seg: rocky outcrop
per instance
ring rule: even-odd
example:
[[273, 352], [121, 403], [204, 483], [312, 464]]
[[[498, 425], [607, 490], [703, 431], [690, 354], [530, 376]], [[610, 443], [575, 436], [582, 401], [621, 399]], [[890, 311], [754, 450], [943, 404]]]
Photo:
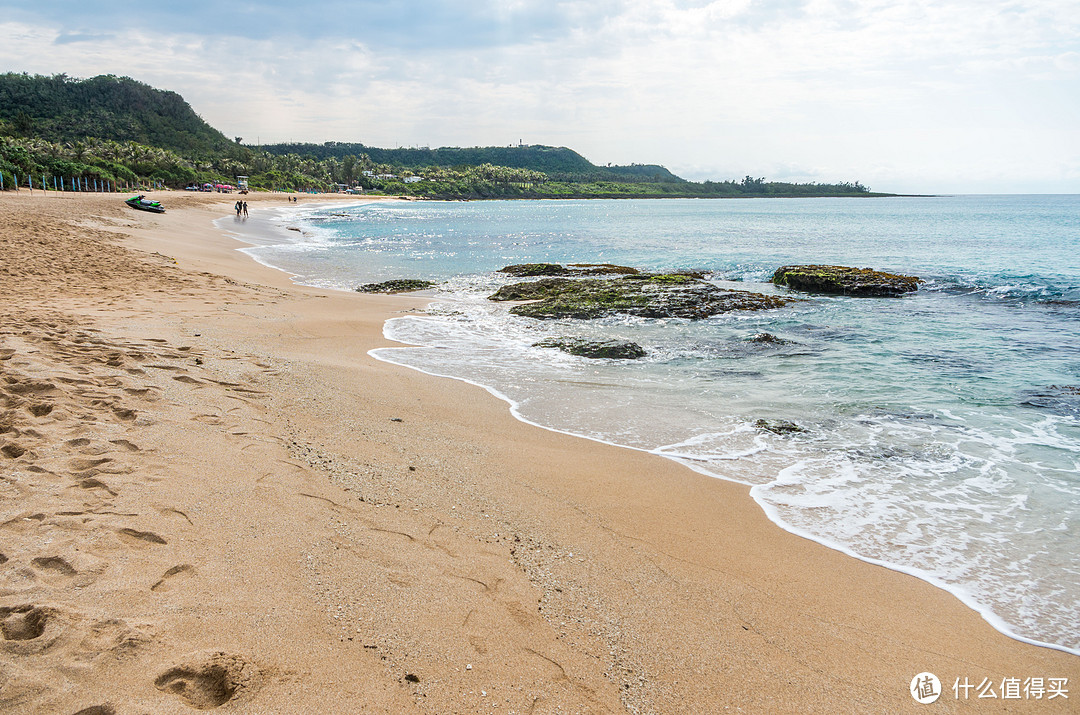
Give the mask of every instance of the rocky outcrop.
[[608, 275], [628, 275], [639, 274], [638, 269], [610, 264], [569, 264], [565, 266], [560, 264], [546, 263], [530, 263], [506, 266], [498, 271], [515, 277], [589, 276]]
[[622, 340], [588, 341], [580, 338], [566, 337], [548, 338], [534, 344], [534, 347], [556, 348], [573, 355], [595, 359], [637, 359], [645, 356], [646, 352], [640, 345], [631, 341]]
[[536, 281], [511, 284], [502, 287], [488, 299], [494, 301], [515, 301], [540, 300], [556, 296], [562, 293], [574, 290], [577, 281], [567, 278], [542, 278]]
[[805, 292], [832, 294], [866, 297], [895, 297], [917, 290], [921, 279], [917, 277], [886, 273], [867, 268], [821, 265], [795, 265], [781, 267], [775, 272], [772, 280], [774, 284]]
[[536, 302], [512, 307], [511, 312], [517, 315], [542, 319], [578, 318], [591, 319], [620, 314], [651, 318], [676, 318], [699, 319], [721, 313], [738, 310], [758, 310], [776, 308], [792, 302], [791, 298], [724, 289], [685, 274], [636, 274], [613, 279], [584, 279], [548, 278], [533, 282], [505, 286], [489, 298], [496, 301], [517, 300], [532, 300]]
[[785, 345], [792, 344], [794, 341], [778, 337], [768, 332], [760, 332], [748, 338], [748, 342], [759, 344]]
[[806, 429], [793, 422], [786, 420], [771, 420], [759, 419], [753, 424], [756, 428], [779, 435], [785, 435], [808, 432]]
[[428, 289], [433, 287], [437, 284], [432, 281], [413, 279], [399, 279], [379, 283], [367, 284], [362, 285], [356, 288], [356, 292], [369, 293], [398, 293], [419, 291]]

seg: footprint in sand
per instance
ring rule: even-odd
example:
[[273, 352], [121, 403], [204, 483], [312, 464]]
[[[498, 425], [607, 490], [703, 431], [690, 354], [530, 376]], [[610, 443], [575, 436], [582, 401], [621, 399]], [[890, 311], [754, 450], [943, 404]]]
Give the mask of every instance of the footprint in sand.
[[111, 704], [104, 704], [102, 705], [96, 705], [81, 709], [73, 714], [75, 715], [116, 715], [116, 710]]
[[51, 392], [57, 390], [57, 386], [52, 382], [29, 379], [20, 381], [15, 378], [8, 378], [15, 381], [9, 383], [7, 387], [12, 394], [21, 395], [39, 395]]
[[160, 580], [151, 586], [151, 591], [159, 591], [171, 589], [177, 580], [185, 580], [194, 575], [195, 571], [194, 567], [189, 564], [181, 564], [168, 569], [163, 575]]
[[23, 605], [12, 607], [0, 607], [0, 635], [3, 639], [1, 644], [4, 650], [22, 655], [30, 655], [43, 652], [57, 642], [63, 628], [57, 612], [53, 609], [34, 605]]
[[76, 653], [81, 657], [92, 659], [98, 655], [107, 653], [118, 660], [136, 656], [147, 646], [153, 642], [153, 629], [147, 624], [130, 624], [123, 619], [102, 619], [84, 629], [85, 635], [76, 647]]
[[111, 443], [120, 447], [130, 452], [137, 452], [141, 451], [139, 447], [135, 444], [128, 440], [124, 439], [117, 439], [115, 440], [110, 440]]
[[89, 490], [100, 489], [104, 491], [113, 497], [117, 496], [118, 492], [112, 489], [106, 484], [99, 479], [90, 477], [91, 478], [84, 478], [77, 482], [77, 486], [83, 489]]
[[31, 560], [32, 565], [40, 570], [66, 576], [76, 575], [77, 571], [68, 561], [58, 556], [50, 556], [48, 557], [38, 557]]
[[24, 513], [0, 523], [0, 528], [2, 528], [21, 533], [37, 530], [47, 517], [45, 513]]
[[222, 653], [215, 653], [203, 659], [171, 668], [160, 675], [155, 681], [155, 686], [161, 691], [177, 696], [191, 707], [206, 710], [221, 706], [233, 699], [251, 683], [254, 669], [239, 657]]
[[152, 532], [141, 531], [130, 528], [123, 528], [118, 530], [120, 535], [139, 541], [158, 544], [167, 544], [167, 540]]
[[0, 453], [11, 459], [17, 459], [22, 456], [27, 452], [27, 449], [18, 444], [13, 442], [9, 442], [0, 447]]
[[126, 408], [114, 408], [113, 411], [116, 417], [122, 421], [133, 421], [137, 418], [137, 414], [135, 410]]
[[42, 417], [46, 416], [52, 412], [54, 408], [53, 404], [45, 402], [30, 406], [28, 409], [31, 414], [36, 417]]
[[69, 460], [68, 465], [71, 470], [76, 471], [85, 471], [112, 461], [112, 459], [107, 457], [101, 457], [103, 458], [89, 459], [75, 459]]
[[28, 605], [9, 608], [0, 608], [0, 632], [6, 641], [23, 641], [36, 639], [43, 634], [51, 613], [46, 609]]
[[166, 507], [158, 510], [163, 514], [168, 515], [173, 515], [181, 517], [187, 521], [189, 525], [194, 525], [190, 516], [185, 511], [170, 507]]

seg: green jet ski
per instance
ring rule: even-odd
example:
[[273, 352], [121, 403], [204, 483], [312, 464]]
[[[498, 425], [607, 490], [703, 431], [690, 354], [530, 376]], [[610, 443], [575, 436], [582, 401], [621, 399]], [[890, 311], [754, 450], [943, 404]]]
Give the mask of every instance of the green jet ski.
[[138, 195], [125, 201], [126, 204], [133, 208], [158, 213], [165, 213], [165, 208], [157, 201], [152, 201], [147, 199], [142, 195]]

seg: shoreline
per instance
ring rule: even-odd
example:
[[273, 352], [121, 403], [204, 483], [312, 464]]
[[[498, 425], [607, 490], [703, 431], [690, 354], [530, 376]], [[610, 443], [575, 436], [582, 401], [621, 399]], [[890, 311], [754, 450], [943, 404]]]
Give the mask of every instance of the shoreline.
[[1080, 657], [1080, 650], [1014, 633], [1011, 625], [994, 612], [992, 608], [981, 603], [960, 586], [952, 585], [933, 575], [892, 562], [859, 554], [852, 548], [788, 523], [779, 516], [776, 507], [754, 495], [755, 488], [768, 487], [770, 483], [758, 484], [743, 481], [695, 467], [691, 459], [663, 454], [657, 451], [620, 443], [546, 425], [529, 419], [520, 414], [517, 402], [489, 385], [466, 378], [434, 372], [397, 362], [378, 355], [379, 351], [413, 347], [411, 343], [389, 348], [377, 348], [368, 352], [372, 358], [393, 365], [407, 368], [434, 378], [458, 381], [484, 390], [507, 405], [510, 414], [517, 420], [534, 428], [603, 445], [659, 457], [703, 476], [748, 488], [747, 493], [773, 525], [788, 533], [867, 564], [883, 568], [918, 579], [953, 596], [968, 608], [977, 613], [993, 628], [1006, 637], [1028, 645], [1045, 648]]
[[[912, 707], [907, 684], [917, 672], [936, 672], [947, 689], [940, 702], [953, 710], [968, 705], [947, 690], [954, 677], [1078, 677], [1076, 658], [1004, 637], [952, 595], [913, 577], [864, 563], [776, 528], [743, 486], [698, 474], [670, 460], [534, 428], [514, 418], [488, 391], [373, 360], [367, 351], [390, 345], [381, 332], [386, 318], [426, 302], [416, 298], [368, 296], [302, 287], [239, 252], [209, 221], [227, 212], [228, 197], [181, 201], [181, 207], [146, 219], [112, 205], [109, 197], [64, 202], [73, 241], [87, 241], [85, 261], [57, 274], [49, 261], [8, 279], [8, 320], [28, 327], [3, 337], [15, 349], [4, 370], [82, 375], [101, 381], [97, 391], [150, 390], [162, 399], [139, 404], [132, 422], [110, 407], [90, 422], [78, 415], [81, 397], [55, 381], [49, 397], [60, 413], [18, 419], [20, 454], [9, 461], [25, 502], [41, 502], [42, 527], [23, 528], [5, 552], [8, 582], [0, 607], [39, 603], [55, 612], [56, 639], [29, 660], [9, 662], [21, 675], [0, 685], [3, 699], [24, 682], [25, 703], [39, 711], [109, 702], [172, 713], [180, 696], [168, 679], [222, 671], [236, 682], [227, 707], [238, 712], [289, 712], [305, 706], [343, 713], [361, 706], [384, 712], [509, 711], [706, 711], [724, 705], [771, 711], [897, 710]], [[78, 465], [64, 467], [75, 425], [108, 450], [106, 436], [142, 446], [113, 459], [134, 469], [91, 476], [117, 495], [89, 487], [116, 512], [141, 514], [127, 530], [161, 535], [162, 545], [123, 534], [124, 516], [88, 516], [80, 529], [109, 544], [83, 543], [51, 501], [76, 498], [48, 487]], [[160, 348], [142, 338], [139, 351], [162, 353], [128, 372], [98, 361], [64, 367], [85, 341], [59, 337], [67, 352], [53, 353], [36, 335], [56, 332], [31, 314], [41, 310], [79, 317], [70, 330], [97, 329], [105, 358], [140, 332], [180, 347]], [[8, 233], [50, 228], [32, 248], [49, 257], [56, 233], [33, 209], [47, 198], [0, 199]], [[109, 650], [82, 656], [84, 626], [109, 620], [126, 622], [134, 661]], [[80, 588], [37, 567], [64, 558], [77, 581], [88, 573], [96, 578]], [[86, 550], [51, 547], [35, 533], [47, 525]], [[29, 518], [22, 502], [4, 499], [5, 523]], [[36, 567], [42, 574], [16, 587], [13, 575]], [[132, 476], [149, 471], [169, 478], [148, 484]], [[980, 710], [999, 711], [1009, 703], [979, 701]], [[90, 664], [86, 672], [64, 669], [72, 661]], [[283, 199], [255, 196], [254, 207]], [[184, 511], [186, 522], [160, 511]]]
[[[704, 476], [747, 487], [750, 498], [758, 505], [769, 521], [782, 530], [863, 562], [917, 578], [952, 595], [967, 607], [976, 612], [993, 628], [1005, 636], [1026, 644], [1050, 649], [1080, 657], [1080, 649], [1039, 639], [1017, 633], [1012, 625], [961, 585], [952, 584], [931, 573], [899, 563], [858, 553], [855, 548], [787, 522], [780, 515], [776, 507], [754, 493], [770, 486], [771, 482], [762, 484], [696, 467], [692, 459], [665, 454], [660, 451], [635, 446], [551, 426], [526, 418], [519, 410], [519, 403], [493, 386], [467, 378], [421, 368], [380, 355], [384, 351], [423, 346], [403, 343], [388, 336], [384, 326], [383, 336], [399, 345], [395, 347], [375, 349], [367, 352], [372, 358], [436, 378], [454, 380], [483, 389], [507, 405], [511, 415], [522, 423], [555, 433], [636, 452], [662, 457]], [[244, 249], [239, 249], [267, 268], [281, 272], [295, 280], [297, 275], [261, 260]], [[332, 206], [338, 202], [325, 202], [308, 206], [314, 210]], [[259, 245], [243, 239], [243, 233], [235, 233], [236, 238], [250, 246]], [[353, 197], [356, 203], [367, 203], [364, 199]], [[314, 288], [318, 287], [294, 281], [298, 285]], [[289, 238], [282, 232], [281, 239]]]

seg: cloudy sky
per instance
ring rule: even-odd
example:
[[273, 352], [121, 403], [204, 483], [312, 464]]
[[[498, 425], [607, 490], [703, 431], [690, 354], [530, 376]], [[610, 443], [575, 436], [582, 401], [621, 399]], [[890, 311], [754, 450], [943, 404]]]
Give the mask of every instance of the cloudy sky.
[[1080, 0], [471, 0], [186, 1], [141, 4], [89, 1], [0, 2], [0, 70], [81, 77], [120, 74], [179, 93], [212, 125], [247, 142], [354, 140], [375, 146], [461, 146], [533, 143], [572, 147], [595, 163], [659, 163], [689, 179], [729, 179], [751, 174], [778, 180], [859, 180], [877, 190], [904, 192], [1080, 192]]

